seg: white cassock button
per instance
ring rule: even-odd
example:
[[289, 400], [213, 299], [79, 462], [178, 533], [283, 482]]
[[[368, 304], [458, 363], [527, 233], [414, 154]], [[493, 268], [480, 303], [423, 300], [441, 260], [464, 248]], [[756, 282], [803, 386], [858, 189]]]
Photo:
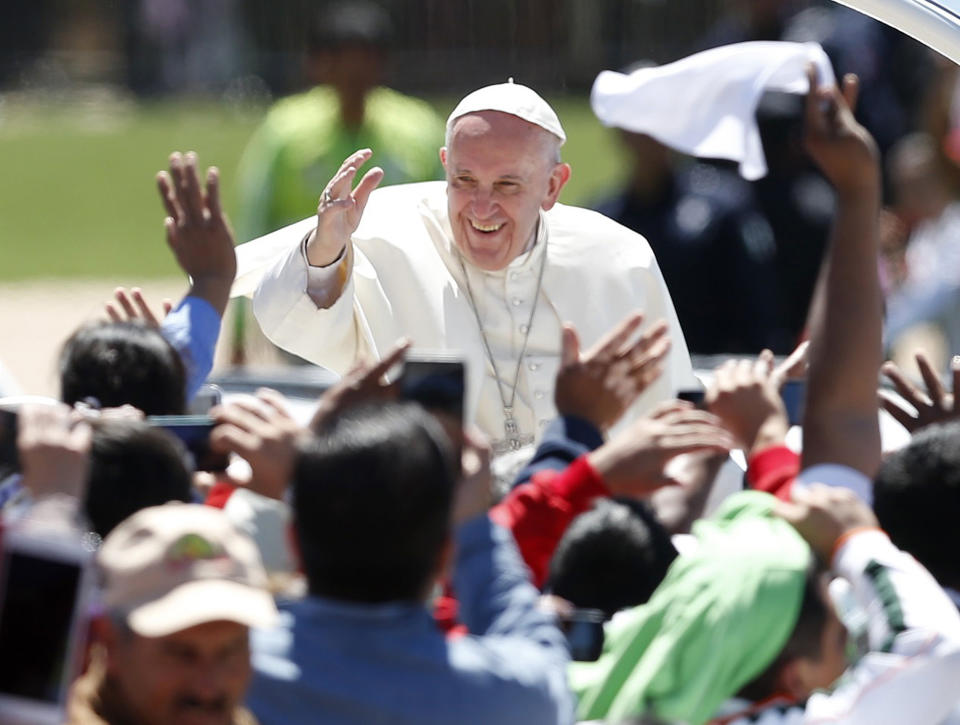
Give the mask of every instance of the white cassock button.
[[510, 274], [510, 278], [511, 280], [515, 280], [519, 279], [520, 274], [517, 272], [511, 272]]
[[535, 399], [540, 400], [544, 399], [544, 392], [540, 390], [536, 390], [534, 394]]
[[527, 333], [529, 329], [528, 325], [524, 324], [520, 325], [519, 330], [522, 334], [526, 334]]
[[513, 298], [512, 303], [515, 307], [517, 307], [521, 305], [523, 301], [519, 298]]
[[534, 362], [530, 362], [528, 365], [528, 369], [531, 371], [535, 371], [539, 369], [540, 366], [539, 363]]
[[538, 421], [540, 429], [541, 428], [545, 428], [549, 421], [545, 419], [542, 419]]

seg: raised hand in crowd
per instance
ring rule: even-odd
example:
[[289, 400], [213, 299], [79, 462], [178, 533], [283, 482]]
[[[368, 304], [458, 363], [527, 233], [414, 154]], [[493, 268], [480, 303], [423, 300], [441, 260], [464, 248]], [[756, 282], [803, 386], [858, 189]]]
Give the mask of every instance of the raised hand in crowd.
[[352, 234], [358, 226], [370, 194], [382, 180], [384, 173], [378, 166], [366, 172], [357, 186], [353, 189], [353, 182], [360, 167], [372, 157], [371, 149], [363, 149], [355, 152], [344, 161], [337, 173], [327, 185], [320, 198], [317, 209], [317, 226], [309, 236], [306, 250], [308, 262], [314, 266], [327, 266], [334, 262], [346, 248]]
[[218, 452], [237, 454], [249, 463], [252, 475], [248, 481], [233, 481], [261, 495], [282, 501], [291, 479], [296, 459], [298, 442], [309, 433], [299, 425], [288, 412], [282, 395], [271, 389], [260, 389], [255, 396], [241, 397], [228, 404], [215, 407], [209, 412], [217, 424], [210, 436], [211, 447]]
[[716, 416], [696, 409], [690, 404], [682, 401], [670, 401], [660, 405], [649, 417], [638, 419], [626, 429], [596, 450], [588, 454], [589, 462], [615, 496], [643, 497], [664, 486], [677, 483], [665, 472], [668, 463], [678, 455], [697, 452], [728, 453], [735, 441]]
[[321, 396], [309, 427], [315, 432], [320, 432], [325, 425], [343, 410], [359, 404], [395, 400], [399, 391], [396, 381], [387, 381], [386, 374], [396, 365], [402, 362], [411, 344], [409, 340], [401, 338], [385, 355], [382, 360], [376, 362], [367, 360], [360, 361], [334, 385]]
[[205, 299], [222, 316], [226, 307], [237, 267], [233, 235], [221, 205], [219, 190], [219, 170], [215, 167], [208, 168], [206, 175], [206, 189], [202, 186], [198, 174], [196, 154], [175, 152], [169, 158], [170, 171], [159, 171], [156, 178], [159, 191], [167, 216], [164, 222], [168, 243], [180, 266], [191, 278], [190, 295]]
[[460, 525], [487, 513], [491, 505], [492, 477], [490, 465], [492, 452], [489, 442], [484, 434], [476, 427], [471, 425], [464, 428], [462, 438], [461, 477], [457, 484], [451, 516], [454, 525]]
[[793, 489], [791, 502], [777, 500], [775, 512], [793, 526], [825, 564], [830, 565], [832, 555], [837, 544], [843, 536], [857, 530], [880, 527], [872, 510], [852, 491], [847, 488], [815, 484], [805, 487], [797, 487]]
[[822, 463], [844, 464], [871, 477], [881, 461], [876, 380], [881, 362], [882, 298], [876, 266], [881, 185], [877, 146], [868, 132], [855, 119], [852, 112], [858, 90], [857, 78], [850, 74], [843, 79], [843, 94], [836, 88], [819, 88], [812, 67], [808, 73], [810, 88], [805, 104], [804, 141], [807, 151], [837, 191], [837, 210], [828, 246], [811, 305], [808, 327], [810, 333], [809, 368], [804, 418], [803, 468]]
[[879, 194], [879, 153], [876, 143], [866, 128], [857, 122], [853, 115], [859, 91], [859, 79], [853, 74], [847, 74], [842, 80], [842, 90], [835, 87], [819, 87], [815, 68], [811, 66], [807, 73], [810, 86], [805, 108], [804, 145], [807, 152], [841, 196], [861, 192], [871, 196]]
[[162, 314], [157, 316], [146, 301], [140, 288], [134, 286], [129, 292], [123, 287], [117, 287], [114, 293], [115, 299], [106, 302], [104, 306], [108, 318], [114, 322], [137, 321], [142, 322], [152, 327], [159, 328], [162, 320], [171, 312], [174, 303], [169, 299], [164, 299], [161, 304]]
[[643, 323], [642, 313], [633, 313], [628, 316], [587, 352], [581, 354], [577, 332], [571, 324], [565, 324], [563, 330], [561, 364], [555, 383], [555, 404], [559, 415], [574, 415], [585, 419], [604, 432], [615, 424], [643, 391], [661, 374], [663, 362], [670, 349], [667, 323], [661, 320], [653, 325], [641, 335], [633, 337]]
[[782, 374], [776, 376], [771, 355], [762, 355], [755, 360], [730, 360], [716, 369], [713, 381], [704, 398], [710, 411], [719, 418], [724, 426], [732, 435], [737, 445], [749, 454], [771, 445], [783, 443], [789, 428], [787, 412], [778, 390], [778, 383], [782, 381]]
[[960, 356], [954, 356], [950, 363], [952, 378], [952, 393], [946, 390], [939, 375], [930, 361], [924, 353], [918, 353], [915, 358], [926, 388], [926, 393], [913, 383], [893, 361], [886, 362], [881, 369], [884, 375], [891, 380], [897, 391], [916, 412], [912, 412], [898, 400], [884, 391], [880, 390], [880, 405], [911, 433], [933, 424], [948, 422], [960, 418]]
[[800, 343], [780, 365], [774, 366], [774, 357], [772, 351], [768, 350], [762, 351], [759, 357], [769, 361], [772, 371], [772, 377], [778, 389], [787, 381], [805, 379], [808, 371], [809, 363], [809, 340]]
[[17, 442], [22, 472], [22, 484], [35, 499], [56, 495], [65, 495], [78, 499], [82, 498], [85, 490], [90, 464], [90, 452], [92, 440], [92, 429], [89, 422], [78, 412], [66, 405], [23, 405], [18, 412], [18, 431]]
[[[96, 418], [107, 420], [144, 420], [145, 414], [143, 411], [130, 404], [125, 404], [120, 406], [101, 408], [96, 411]], [[79, 410], [81, 404], [77, 403], [74, 407]]]

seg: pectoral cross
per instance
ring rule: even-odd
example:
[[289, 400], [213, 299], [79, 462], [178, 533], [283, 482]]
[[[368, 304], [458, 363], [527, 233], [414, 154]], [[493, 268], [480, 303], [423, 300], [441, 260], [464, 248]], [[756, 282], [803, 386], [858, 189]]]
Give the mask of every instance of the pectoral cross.
[[519, 426], [513, 413], [513, 408], [509, 406], [504, 406], [504, 422], [505, 440], [497, 441], [493, 446], [494, 454], [499, 455], [511, 451], [515, 451], [520, 449], [527, 445], [532, 444], [534, 440], [534, 436], [530, 435], [521, 435]]

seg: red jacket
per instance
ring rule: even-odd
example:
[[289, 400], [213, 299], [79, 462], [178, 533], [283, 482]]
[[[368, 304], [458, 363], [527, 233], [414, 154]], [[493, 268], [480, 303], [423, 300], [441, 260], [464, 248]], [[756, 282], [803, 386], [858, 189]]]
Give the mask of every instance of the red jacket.
[[[586, 455], [582, 455], [562, 471], [546, 470], [535, 473], [530, 481], [516, 487], [488, 513], [494, 522], [509, 529], [513, 534], [522, 557], [530, 570], [533, 583], [540, 589], [545, 583], [549, 568], [549, 563], [560, 540], [573, 519], [590, 508], [597, 498], [610, 496], [610, 490], [590, 464]], [[454, 592], [448, 587], [435, 604], [434, 614], [439, 626], [452, 637], [466, 632], [457, 622], [457, 604]]]

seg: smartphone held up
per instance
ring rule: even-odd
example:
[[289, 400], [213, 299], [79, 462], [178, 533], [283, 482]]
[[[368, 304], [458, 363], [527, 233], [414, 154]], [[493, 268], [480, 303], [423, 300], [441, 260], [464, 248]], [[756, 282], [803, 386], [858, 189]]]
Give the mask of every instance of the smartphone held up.
[[91, 552], [83, 546], [79, 537], [65, 532], [55, 535], [43, 530], [35, 531], [23, 525], [4, 529], [0, 537], [0, 684], [0, 721], [6, 725], [45, 725], [63, 722], [63, 712], [70, 684], [79, 672], [94, 587]]

